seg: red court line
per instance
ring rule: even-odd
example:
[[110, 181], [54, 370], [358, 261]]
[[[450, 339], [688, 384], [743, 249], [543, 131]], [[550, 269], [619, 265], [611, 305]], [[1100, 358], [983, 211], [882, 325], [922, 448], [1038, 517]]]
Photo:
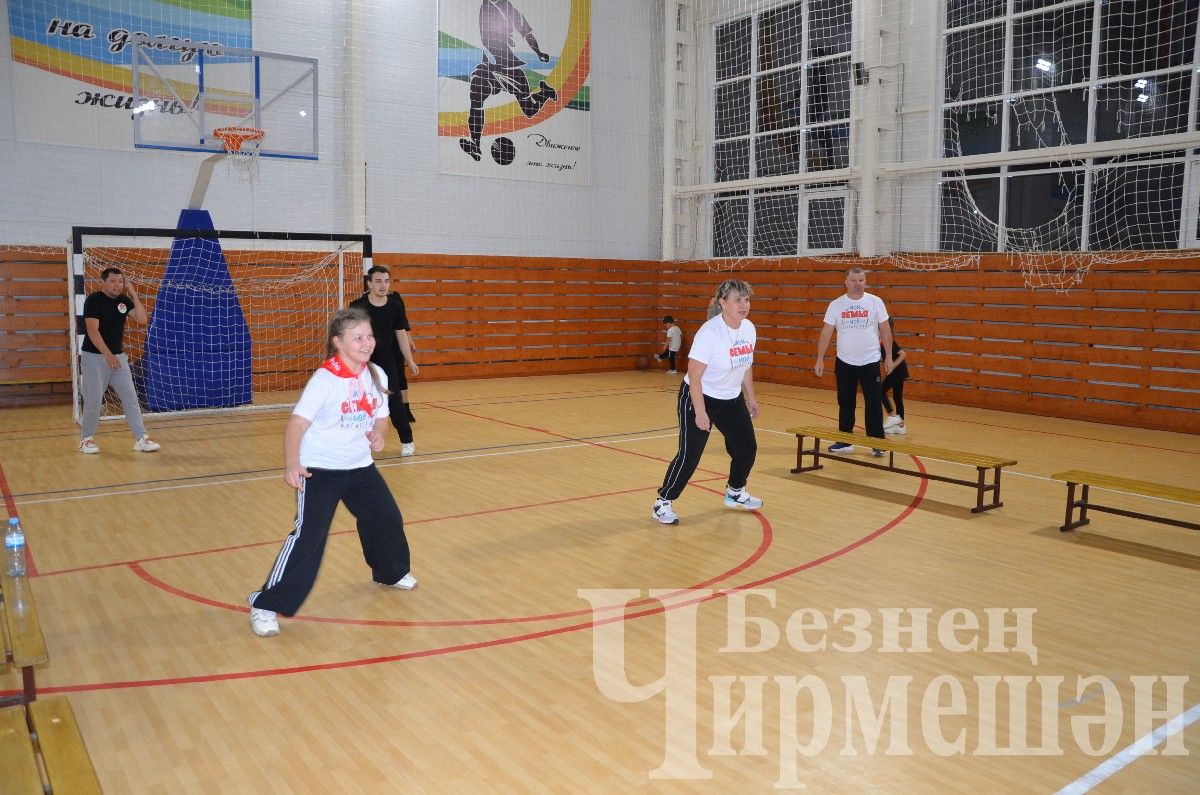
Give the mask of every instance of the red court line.
[[[303, 615], [293, 616], [291, 620], [350, 625], [402, 627], [439, 627], [472, 626], [534, 622], [572, 618], [594, 613], [625, 609], [626, 604], [548, 614], [525, 616], [478, 619], [411, 620], [357, 619]], [[762, 558], [773, 542], [773, 531], [769, 521], [759, 511], [752, 511], [762, 527], [762, 537], [758, 546], [751, 555], [733, 568], [718, 574], [702, 582], [683, 588], [664, 597], [668, 598], [685, 591], [694, 591], [723, 581], [747, 569]], [[136, 575], [155, 587], [177, 596], [205, 605], [243, 613], [249, 613], [249, 606], [217, 601], [176, 587], [154, 576], [138, 563], [133, 563], [128, 566]], [[595, 497], [585, 497], [523, 506], [530, 509]], [[627, 603], [634, 606], [660, 600], [648, 598]], [[723, 493], [710, 489], [703, 489], [714, 494]]]
[[921, 487], [904, 511], [888, 523], [857, 540], [820, 558], [747, 584], [704, 595], [682, 602], [652, 607], [645, 610], [504, 637], [481, 641], [352, 660], [217, 674], [208, 674], [180, 677], [55, 686], [40, 688], [40, 692], [48, 694], [156, 687], [229, 681], [329, 670], [335, 670], [438, 656], [503, 646], [584, 630], [597, 626], [640, 618], [725, 596], [729, 593], [755, 587], [764, 583], [779, 580], [837, 559], [880, 537], [894, 528], [922, 502], [928, 481], [922, 478]]
[[[115, 561], [44, 572], [37, 576], [44, 577], [61, 575], [113, 568], [123, 568], [148, 563], [207, 555], [265, 546], [279, 546], [283, 539], [273, 539], [223, 547], [168, 554], [131, 560]], [[405, 520], [405, 526], [409, 526], [523, 510], [528, 508], [566, 503], [578, 500], [592, 499], [636, 493], [645, 491], [649, 487], [638, 488], [511, 506], [412, 520]], [[329, 535], [343, 535], [357, 532], [353, 530], [338, 530]], [[705, 479], [692, 481], [696, 483], [719, 479], [725, 476], [721, 475]]]
[[[878, 529], [824, 556], [749, 583], [670, 605], [661, 605], [640, 611], [531, 632], [465, 644], [459, 644], [382, 656], [307, 665], [193, 676], [42, 687], [41, 692], [48, 694], [156, 687], [240, 680], [327, 670], [335, 670], [438, 656], [503, 646], [582, 630], [619, 621], [629, 621], [697, 603], [723, 597], [729, 593], [748, 589], [779, 580], [838, 559], [862, 547], [893, 529], [920, 505], [928, 488], [928, 481], [922, 478], [918, 492], [902, 512]], [[916, 465], [925, 471], [919, 459], [913, 458]], [[11, 695], [1, 691], [0, 695]]]

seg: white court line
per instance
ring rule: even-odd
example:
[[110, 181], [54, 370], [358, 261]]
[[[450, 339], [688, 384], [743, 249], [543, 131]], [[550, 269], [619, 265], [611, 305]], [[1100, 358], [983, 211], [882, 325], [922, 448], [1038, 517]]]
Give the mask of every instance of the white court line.
[[[1053, 483], [1066, 483], [1049, 477], [1007, 469], [1003, 472], [1010, 476], [1016, 476]], [[1151, 500], [1190, 507], [1194, 507], [1195, 503], [1186, 502], [1162, 497], [1138, 494], [1138, 498]], [[761, 431], [794, 437], [796, 435], [781, 431], [771, 429], [755, 429]], [[1128, 494], [1130, 493], [1096, 486], [1090, 488], [1118, 494]], [[946, 461], [940, 463], [974, 469], [974, 466], [956, 462]]]
[[1136, 741], [1071, 783], [1060, 789], [1055, 795], [1082, 795], [1109, 778], [1142, 756], [1148, 754], [1156, 747], [1191, 724], [1200, 719], [1200, 704], [1197, 704]]
[[[15, 500], [19, 506], [88, 500], [101, 498], [228, 485], [278, 479], [281, 475], [274, 474], [252, 477], [215, 479], [200, 483], [176, 484], [136, 489], [113, 489], [90, 494], [54, 497], [29, 500]], [[483, 458], [536, 453], [595, 446], [644, 441], [678, 436], [676, 432], [651, 436], [638, 436], [601, 442], [584, 442], [553, 446], [546, 446], [529, 449], [447, 456], [436, 458], [425, 458], [377, 464], [379, 469], [401, 466], [409, 466]]]

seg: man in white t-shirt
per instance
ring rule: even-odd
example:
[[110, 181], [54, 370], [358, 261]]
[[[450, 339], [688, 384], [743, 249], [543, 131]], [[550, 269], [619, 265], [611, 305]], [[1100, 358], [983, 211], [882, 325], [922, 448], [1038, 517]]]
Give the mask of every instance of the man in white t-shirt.
[[[832, 302], [825, 313], [814, 370], [818, 377], [823, 376], [825, 354], [836, 329], [837, 335], [835, 369], [839, 409], [839, 431], [852, 432], [855, 424], [857, 391], [861, 385], [865, 404], [865, 423], [868, 437], [884, 438], [879, 364], [882, 352], [886, 354], [884, 365], [889, 374], [893, 368], [892, 343], [887, 311], [881, 298], [866, 292], [866, 272], [856, 266], [848, 271], [845, 279], [846, 293]], [[830, 446], [829, 452], [851, 452], [854, 446], [838, 441]], [[882, 451], [875, 448], [873, 454], [881, 457]]]

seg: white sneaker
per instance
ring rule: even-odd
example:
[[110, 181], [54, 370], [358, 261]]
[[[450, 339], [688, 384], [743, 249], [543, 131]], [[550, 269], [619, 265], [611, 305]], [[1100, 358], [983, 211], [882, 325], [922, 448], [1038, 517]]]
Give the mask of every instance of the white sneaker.
[[410, 457], [414, 455], [415, 447], [415, 443], [402, 443], [400, 455], [402, 457]]
[[655, 501], [652, 511], [652, 517], [661, 523], [669, 525], [678, 524], [679, 519], [672, 509], [672, 504], [670, 500], [664, 500], [660, 498]]
[[100, 449], [94, 441], [93, 437], [87, 437], [82, 439], [78, 448], [79, 452], [86, 454], [96, 454], [100, 453]]
[[884, 419], [883, 426], [886, 429], [901, 424], [904, 420], [898, 415], [890, 415]]
[[763, 501], [750, 495], [744, 488], [736, 492], [727, 489], [724, 499], [724, 506], [732, 508], [740, 508], [746, 510], [754, 510], [762, 507]]
[[410, 571], [398, 581], [390, 586], [396, 588], [404, 590], [411, 590], [417, 588], [418, 582], [413, 576]]
[[159, 443], [155, 442], [147, 434], [137, 439], [133, 447], [133, 451], [146, 452], [151, 452], [158, 451], [161, 446]]
[[677, 374], [677, 371], [675, 370], [670, 370], [665, 372], [667, 372], [667, 374]]
[[250, 607], [250, 621], [252, 630], [254, 634], [260, 637], [271, 637], [279, 634], [279, 626], [276, 612], [268, 610]]
[[885, 434], [900, 435], [904, 435], [907, 433], [906, 426], [903, 422], [899, 424], [885, 429]]

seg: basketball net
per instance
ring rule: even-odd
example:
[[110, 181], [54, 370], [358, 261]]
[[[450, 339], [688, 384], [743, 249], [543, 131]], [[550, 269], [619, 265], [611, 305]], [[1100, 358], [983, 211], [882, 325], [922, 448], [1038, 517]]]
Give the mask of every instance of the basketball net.
[[265, 133], [262, 129], [249, 127], [224, 127], [213, 130], [213, 134], [223, 141], [227, 157], [228, 168], [244, 182], [254, 182], [258, 172], [259, 148]]

